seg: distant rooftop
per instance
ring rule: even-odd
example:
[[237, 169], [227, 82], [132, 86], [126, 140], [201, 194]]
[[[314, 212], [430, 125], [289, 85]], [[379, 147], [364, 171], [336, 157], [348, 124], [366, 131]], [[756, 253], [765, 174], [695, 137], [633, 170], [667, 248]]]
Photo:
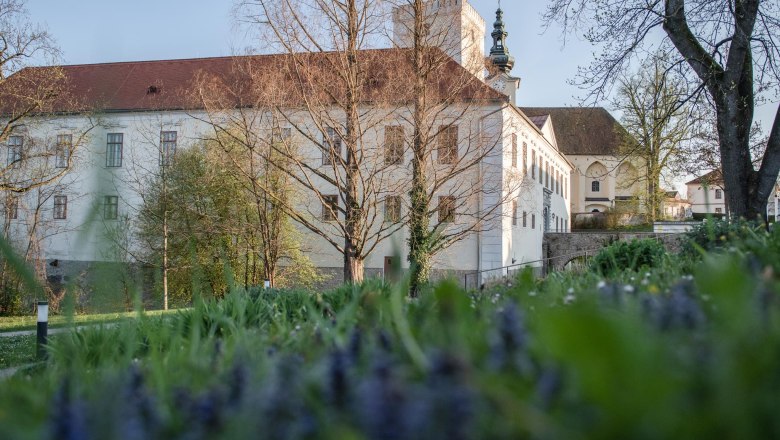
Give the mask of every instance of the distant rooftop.
[[521, 107], [520, 110], [528, 116], [535, 124], [541, 128], [540, 122], [551, 117], [559, 150], [564, 154], [573, 155], [619, 155], [620, 147], [628, 135], [626, 131], [608, 111], [601, 107]]

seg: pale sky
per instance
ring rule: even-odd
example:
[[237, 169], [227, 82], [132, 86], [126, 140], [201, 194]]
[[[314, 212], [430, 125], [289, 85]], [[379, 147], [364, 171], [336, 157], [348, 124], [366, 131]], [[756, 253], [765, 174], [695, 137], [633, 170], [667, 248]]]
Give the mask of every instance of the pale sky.
[[[26, 0], [33, 20], [46, 24], [62, 49], [66, 64], [76, 64], [124, 61], [225, 56], [242, 51], [251, 42], [236, 24], [231, 12], [233, 0]], [[503, 7], [509, 34], [508, 45], [517, 62], [513, 74], [523, 78], [518, 103], [525, 106], [569, 106], [578, 104], [573, 95], [582, 94], [565, 82], [576, 73], [577, 65], [587, 63], [592, 51], [586, 43], [572, 41], [563, 50], [559, 32], [556, 28], [541, 36], [542, 29], [540, 15], [545, 2], [540, 0], [504, 0]], [[486, 20], [489, 34], [495, 17], [497, 0], [471, 0], [472, 4]]]
[[[56, 39], [63, 53], [64, 63], [71, 64], [223, 56], [240, 53], [253, 43], [232, 16], [233, 0], [26, 0], [33, 20], [45, 24]], [[586, 65], [593, 59], [596, 48], [574, 36], [569, 36], [564, 47], [560, 30], [556, 25], [544, 32], [541, 16], [547, 0], [504, 0], [502, 5], [509, 34], [507, 44], [516, 61], [513, 74], [523, 80], [516, 100], [520, 106], [573, 106], [581, 104], [577, 97], [584, 96], [584, 92], [566, 83], [577, 74], [577, 67]], [[488, 37], [495, 17], [498, 0], [470, 0], [472, 4], [486, 20]], [[770, 128], [777, 106], [776, 101], [759, 109], [757, 119], [761, 120], [765, 131]], [[609, 108], [609, 102], [601, 102], [602, 106]]]

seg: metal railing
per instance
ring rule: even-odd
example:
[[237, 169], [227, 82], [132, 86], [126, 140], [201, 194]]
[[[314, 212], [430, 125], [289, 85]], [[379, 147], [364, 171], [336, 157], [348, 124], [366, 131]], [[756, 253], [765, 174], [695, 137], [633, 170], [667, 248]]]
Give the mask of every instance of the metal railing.
[[471, 272], [464, 275], [464, 290], [482, 288], [489, 282], [508, 278], [515, 275], [522, 270], [529, 267], [539, 270], [539, 275], [545, 276], [552, 271], [555, 267], [552, 263], [557, 260], [566, 259], [565, 264], [577, 258], [584, 257], [586, 261], [600, 251], [603, 248], [596, 248], [563, 255], [526, 262], [514, 264], [497, 268]]

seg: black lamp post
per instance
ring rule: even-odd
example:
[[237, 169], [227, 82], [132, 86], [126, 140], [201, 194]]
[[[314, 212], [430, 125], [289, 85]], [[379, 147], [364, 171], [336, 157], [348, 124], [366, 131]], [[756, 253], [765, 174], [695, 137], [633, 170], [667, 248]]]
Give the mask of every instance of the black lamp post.
[[38, 359], [42, 359], [46, 357], [45, 347], [47, 343], [48, 329], [48, 301], [38, 301], [37, 306], [38, 315], [37, 324], [37, 335], [36, 352]]

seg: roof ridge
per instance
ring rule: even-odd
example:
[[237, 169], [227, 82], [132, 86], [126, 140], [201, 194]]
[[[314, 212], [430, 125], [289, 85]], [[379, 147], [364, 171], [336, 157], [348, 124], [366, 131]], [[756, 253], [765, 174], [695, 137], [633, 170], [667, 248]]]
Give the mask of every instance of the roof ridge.
[[[28, 68], [49, 68], [53, 67], [66, 68], [93, 67], [98, 66], [126, 65], [127, 64], [147, 64], [177, 62], [198, 62], [212, 60], [222, 60], [248, 58], [270, 57], [277, 56], [286, 56], [290, 53], [270, 53], [267, 54], [226, 55], [224, 56], [199, 57], [160, 59], [155, 60], [115, 61], [92, 63], [66, 64], [46, 66], [31, 66]], [[359, 52], [378, 52], [385, 51], [406, 50], [403, 48], [373, 48], [371, 49], [360, 49]], [[330, 54], [339, 52], [341, 51], [332, 50], [334, 51], [312, 52], [316, 54]]]

